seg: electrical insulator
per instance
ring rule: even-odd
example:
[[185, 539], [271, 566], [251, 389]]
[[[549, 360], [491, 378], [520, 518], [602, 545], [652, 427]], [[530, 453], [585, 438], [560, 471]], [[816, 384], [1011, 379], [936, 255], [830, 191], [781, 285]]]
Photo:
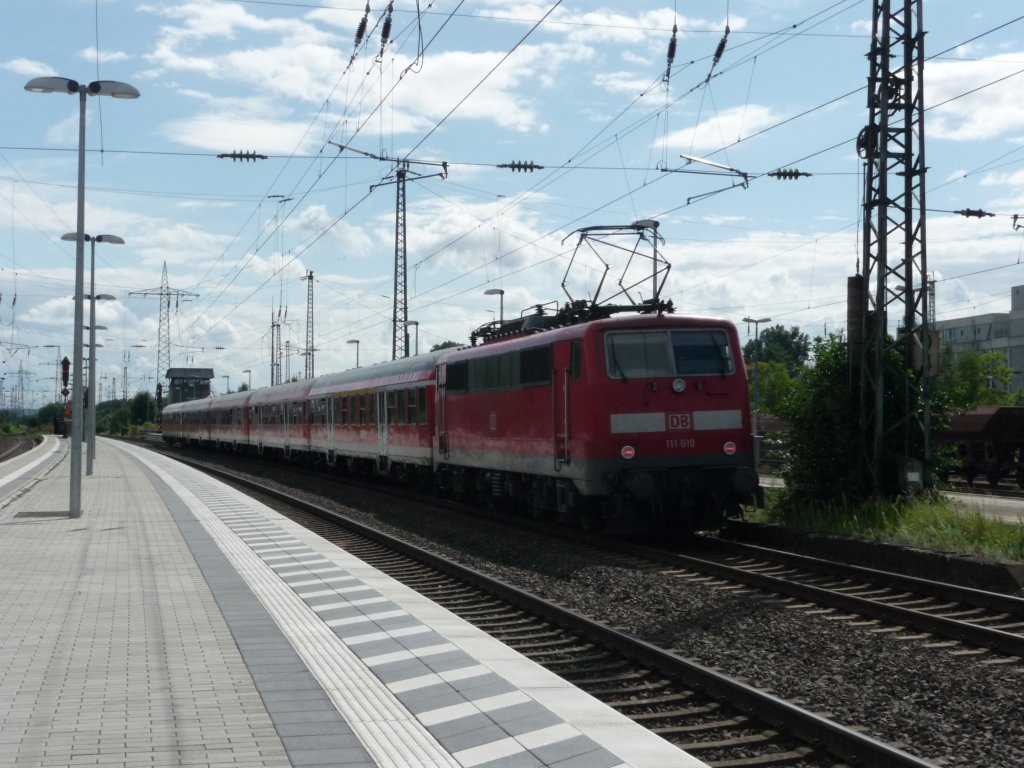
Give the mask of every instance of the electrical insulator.
[[384, 23], [382, 28], [381, 37], [381, 44], [380, 55], [382, 58], [385, 49], [389, 41], [392, 24], [393, 2], [389, 2]]
[[259, 154], [253, 151], [244, 152], [236, 151], [232, 151], [234, 152], [218, 154], [218, 158], [222, 159], [229, 158], [235, 161], [252, 161], [254, 162], [258, 159], [263, 160], [267, 159], [267, 155]]
[[717, 66], [721, 59], [726, 47], [728, 37], [730, 33], [730, 29], [727, 23], [723, 37], [718, 45], [713, 58], [713, 67]]
[[663, 81], [667, 83], [670, 77], [671, 71], [675, 56], [677, 47], [677, 25], [674, 24], [667, 54], [667, 63], [665, 75]]
[[793, 180], [802, 177], [808, 177], [813, 175], [807, 172], [803, 172], [796, 169], [780, 169], [766, 174], [770, 177], [782, 180]]
[[365, 35], [370, 11], [369, 3], [367, 1], [365, 9], [364, 15], [360, 22], [356, 32], [355, 38], [354, 47], [358, 49]]
[[510, 169], [516, 172], [520, 171], [527, 172], [531, 172], [535, 170], [540, 170], [544, 169], [544, 166], [535, 164], [533, 161], [514, 161], [510, 163], [498, 164], [497, 167]]
[[975, 217], [979, 218], [986, 217], [994, 217], [995, 214], [979, 209], [962, 209], [964, 210], [954, 211], [954, 213], [967, 217]]

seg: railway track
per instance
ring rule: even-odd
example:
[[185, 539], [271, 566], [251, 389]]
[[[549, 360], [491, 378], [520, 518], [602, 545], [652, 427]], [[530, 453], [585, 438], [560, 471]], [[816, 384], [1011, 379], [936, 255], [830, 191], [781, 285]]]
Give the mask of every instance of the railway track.
[[676, 563], [687, 572], [712, 576], [806, 602], [792, 606], [810, 608], [822, 606], [850, 613], [850, 618], [865, 617], [884, 623], [870, 627], [870, 631], [898, 631], [905, 627], [921, 632], [920, 641], [961, 654], [981, 654], [987, 649], [1006, 656], [988, 659], [986, 663], [1018, 663], [1024, 655], [1024, 599], [885, 571], [829, 561], [798, 554], [722, 540], [708, 541], [711, 555], [700, 558], [672, 554], [662, 560], [667, 563]]
[[14, 436], [5, 436], [0, 442], [0, 462], [6, 461], [30, 450], [34, 447], [35, 443], [33, 439], [29, 437], [20, 435]]
[[[637, 569], [660, 569], [684, 579], [716, 579], [722, 587], [740, 585], [789, 599], [791, 610], [830, 610], [834, 619], [845, 619], [867, 632], [904, 632], [904, 638], [960, 655], [987, 655], [984, 663], [1017, 664], [1024, 658], [1024, 598], [996, 593], [869, 568], [712, 537], [698, 537], [699, 555], [686, 554], [521, 518], [516, 518], [515, 527], [570, 540], [574, 545], [590, 547], [607, 558], [610, 552], [624, 566]], [[473, 516], [486, 515], [494, 524], [509, 525], [507, 517], [500, 512], [473, 509]], [[465, 505], [433, 501], [451, 510], [466, 511]], [[411, 498], [423, 502], [422, 495], [410, 494]], [[322, 473], [312, 473], [322, 480]]]
[[671, 652], [642, 641], [560, 606], [323, 508], [234, 473], [199, 465], [200, 469], [240, 485], [253, 495], [269, 497], [277, 508], [285, 505], [299, 522], [452, 611], [713, 766], [802, 766], [809, 768], [850, 765], [906, 767], [932, 765], [923, 760]]

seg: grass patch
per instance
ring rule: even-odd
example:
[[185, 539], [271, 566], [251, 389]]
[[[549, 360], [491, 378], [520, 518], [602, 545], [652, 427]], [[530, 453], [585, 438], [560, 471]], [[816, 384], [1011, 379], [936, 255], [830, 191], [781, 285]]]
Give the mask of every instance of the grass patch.
[[968, 509], [940, 495], [901, 498], [895, 501], [872, 500], [862, 504], [849, 503], [809, 504], [793, 500], [782, 491], [766, 489], [766, 507], [747, 517], [752, 521], [774, 524], [801, 531], [822, 533], [971, 555], [1006, 561], [1024, 562], [1024, 522], [1013, 522], [987, 517], [977, 510]]

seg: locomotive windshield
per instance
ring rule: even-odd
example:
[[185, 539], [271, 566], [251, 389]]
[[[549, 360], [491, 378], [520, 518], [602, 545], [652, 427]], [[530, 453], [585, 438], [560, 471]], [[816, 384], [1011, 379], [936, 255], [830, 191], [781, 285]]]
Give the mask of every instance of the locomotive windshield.
[[608, 333], [605, 341], [608, 376], [621, 379], [689, 375], [728, 375], [736, 371], [726, 332], [722, 328], [666, 331], [628, 331]]

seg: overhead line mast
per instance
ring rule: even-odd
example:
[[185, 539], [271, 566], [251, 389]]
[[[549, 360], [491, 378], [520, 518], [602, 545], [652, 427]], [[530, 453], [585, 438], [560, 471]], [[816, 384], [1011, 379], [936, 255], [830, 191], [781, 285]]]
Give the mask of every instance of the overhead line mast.
[[[409, 174], [413, 173], [413, 180], [421, 180], [434, 177], [447, 178], [448, 163], [443, 161], [424, 161], [400, 160], [366, 152], [331, 141], [334, 146], [338, 147], [339, 153], [346, 149], [374, 160], [395, 163], [394, 171], [380, 183], [371, 186], [371, 190], [394, 183], [396, 188], [395, 247], [395, 257], [393, 303], [393, 334], [392, 359], [409, 356], [407, 323], [408, 319], [407, 289], [406, 197], [406, 184]], [[441, 171], [436, 173], [423, 175], [410, 170], [410, 164], [440, 167]]]
[[130, 292], [128, 296], [157, 296], [160, 302], [156, 382], [158, 392], [163, 390], [162, 383], [170, 367], [170, 335], [169, 320], [171, 297], [182, 298], [197, 298], [199, 294], [179, 289], [173, 289], [169, 287], [166, 261], [164, 262], [160, 287], [156, 289], [148, 289]]
[[[919, 488], [925, 481], [929, 451], [929, 299], [925, 228], [925, 144], [924, 137], [922, 0], [874, 0], [868, 90], [869, 123], [860, 134], [857, 148], [865, 167], [863, 273], [852, 279], [852, 301], [860, 306], [858, 334], [851, 333], [850, 363], [859, 367], [860, 405], [861, 455], [874, 495], [887, 495], [896, 490]], [[889, 328], [889, 310], [899, 313], [892, 333]]]

